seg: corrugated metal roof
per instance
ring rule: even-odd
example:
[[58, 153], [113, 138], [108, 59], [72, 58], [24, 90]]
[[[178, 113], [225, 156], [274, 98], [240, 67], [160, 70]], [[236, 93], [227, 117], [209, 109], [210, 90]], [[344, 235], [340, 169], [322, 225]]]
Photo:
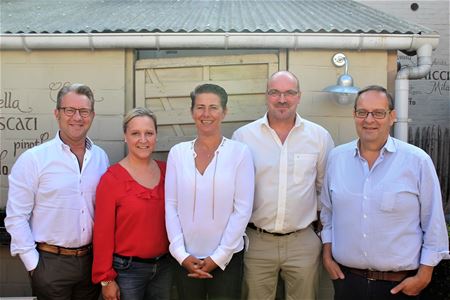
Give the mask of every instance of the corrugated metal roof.
[[2, 33], [86, 33], [127, 32], [280, 32], [318, 33], [322, 32], [341, 33], [370, 33], [409, 34], [432, 33], [431, 29], [399, 19], [354, 1], [281, 0], [277, 1], [253, 0], [165, 0], [74, 0], [0, 0], [1, 9], [0, 24]]

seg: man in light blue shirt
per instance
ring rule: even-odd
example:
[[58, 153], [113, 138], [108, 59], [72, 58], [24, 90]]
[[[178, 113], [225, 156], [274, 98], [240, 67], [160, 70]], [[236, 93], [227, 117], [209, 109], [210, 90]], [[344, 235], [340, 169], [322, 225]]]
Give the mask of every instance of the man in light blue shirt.
[[333, 281], [335, 292], [335, 299], [414, 299], [430, 282], [433, 269], [442, 259], [448, 258], [448, 239], [442, 204], [441, 190], [434, 166], [429, 156], [419, 148], [391, 137], [389, 132], [396, 119], [392, 98], [384, 88], [377, 86], [369, 86], [358, 93], [353, 112], [356, 129], [359, 139], [333, 149], [329, 156], [321, 197], [322, 206], [321, 219], [324, 226], [322, 231], [323, 251], [323, 263]]

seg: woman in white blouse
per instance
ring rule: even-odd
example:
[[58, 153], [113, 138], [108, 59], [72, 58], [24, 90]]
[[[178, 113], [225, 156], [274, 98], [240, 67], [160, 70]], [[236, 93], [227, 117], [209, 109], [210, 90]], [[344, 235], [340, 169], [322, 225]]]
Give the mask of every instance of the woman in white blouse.
[[203, 84], [195, 88], [191, 95], [191, 114], [197, 130], [197, 138], [192, 141], [179, 143], [171, 149], [168, 157], [165, 186], [166, 200], [166, 226], [170, 243], [170, 252], [180, 264], [177, 274], [179, 299], [240, 299], [242, 282], [244, 242], [245, 230], [252, 212], [254, 188], [254, 170], [252, 158], [248, 146], [224, 137], [221, 131], [221, 124], [227, 112], [226, 106], [228, 95], [222, 87], [212, 84]]

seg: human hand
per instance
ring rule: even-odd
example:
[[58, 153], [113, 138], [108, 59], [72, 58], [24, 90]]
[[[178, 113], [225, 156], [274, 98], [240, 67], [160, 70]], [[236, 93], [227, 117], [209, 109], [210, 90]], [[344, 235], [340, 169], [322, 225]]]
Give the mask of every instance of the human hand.
[[209, 273], [211, 272], [219, 266], [210, 258], [212, 257], [205, 257], [207, 258], [203, 259], [203, 266], [201, 268], [202, 271]]
[[207, 272], [206, 272], [201, 268], [203, 267], [205, 262], [191, 255], [190, 255], [182, 262], [182, 266], [189, 272], [188, 276], [192, 278], [197, 278], [201, 279], [206, 278], [212, 278], [212, 275]]
[[114, 281], [113, 281], [106, 286], [102, 286], [102, 295], [104, 300], [120, 300], [120, 290], [118, 284]]
[[331, 280], [342, 279], [346, 278], [345, 277], [341, 269], [334, 259], [333, 258], [331, 252], [331, 243], [327, 243], [323, 245], [323, 264], [325, 268], [329, 274]]
[[401, 292], [409, 296], [415, 296], [419, 294], [430, 282], [432, 277], [433, 267], [429, 266], [421, 265], [416, 275], [406, 278], [391, 290], [391, 293], [394, 294]]

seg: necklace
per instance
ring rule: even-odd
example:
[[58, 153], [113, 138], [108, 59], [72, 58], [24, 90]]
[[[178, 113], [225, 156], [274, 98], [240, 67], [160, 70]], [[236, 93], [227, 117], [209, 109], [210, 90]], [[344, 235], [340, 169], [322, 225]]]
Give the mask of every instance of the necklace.
[[[224, 144], [226, 140], [224, 137], [223, 137], [221, 142], [215, 151], [214, 151], [209, 155], [211, 155], [215, 154], [214, 171], [212, 181], [212, 218], [214, 221], [215, 211], [215, 179], [219, 157], [220, 149]], [[195, 140], [194, 140], [191, 147], [192, 147], [194, 162], [194, 191], [193, 208], [193, 212], [192, 219], [194, 222], [195, 216], [196, 207], [197, 193], [197, 169], [195, 165], [196, 154], [195, 149]], [[205, 171], [206, 173], [206, 168]]]

